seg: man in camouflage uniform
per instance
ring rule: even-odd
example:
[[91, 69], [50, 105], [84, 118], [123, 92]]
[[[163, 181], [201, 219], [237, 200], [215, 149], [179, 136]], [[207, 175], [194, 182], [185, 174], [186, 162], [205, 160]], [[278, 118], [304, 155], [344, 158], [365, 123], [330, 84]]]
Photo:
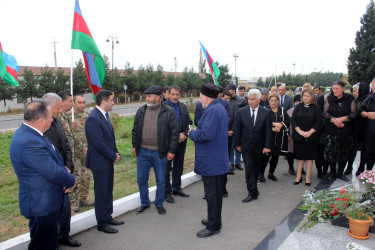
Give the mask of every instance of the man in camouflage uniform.
[[86, 138], [84, 125], [89, 114], [85, 109], [85, 99], [83, 95], [75, 95], [74, 98], [74, 122], [72, 122], [72, 130], [74, 142], [74, 162], [76, 169], [75, 175], [77, 180], [77, 186], [74, 191], [76, 194], [76, 204], [78, 207], [94, 205], [88, 202], [89, 187], [92, 176], [91, 171], [85, 167], [85, 163], [87, 150], [87, 142]]
[[71, 128], [71, 120], [72, 116], [71, 114], [71, 110], [74, 104], [73, 102], [72, 95], [66, 91], [62, 91], [57, 94], [61, 97], [62, 101], [62, 106], [63, 110], [59, 117], [63, 125], [66, 136], [70, 145], [71, 145], [71, 149], [74, 157], [74, 149], [73, 134]]

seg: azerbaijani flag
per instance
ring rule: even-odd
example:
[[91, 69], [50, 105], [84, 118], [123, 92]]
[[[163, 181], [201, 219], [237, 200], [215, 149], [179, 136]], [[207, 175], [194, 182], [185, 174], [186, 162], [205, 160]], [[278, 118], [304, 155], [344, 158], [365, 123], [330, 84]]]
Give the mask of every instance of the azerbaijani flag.
[[211, 74], [216, 85], [220, 85], [219, 84], [217, 80], [220, 74], [220, 70], [219, 69], [213, 60], [210, 55], [205, 48], [201, 42], [199, 41], [200, 44], [207, 61], [208, 64], [210, 68]]
[[94, 95], [101, 89], [105, 76], [105, 66], [104, 61], [97, 47], [86, 23], [82, 15], [78, 0], [75, 0], [75, 5], [73, 27], [71, 47], [73, 49], [78, 49], [82, 51], [85, 64], [86, 72], [90, 86], [92, 90]]
[[13, 56], [9, 55], [3, 51], [0, 41], [0, 75], [3, 80], [7, 83], [14, 86], [18, 86], [17, 75], [19, 68], [16, 60]]

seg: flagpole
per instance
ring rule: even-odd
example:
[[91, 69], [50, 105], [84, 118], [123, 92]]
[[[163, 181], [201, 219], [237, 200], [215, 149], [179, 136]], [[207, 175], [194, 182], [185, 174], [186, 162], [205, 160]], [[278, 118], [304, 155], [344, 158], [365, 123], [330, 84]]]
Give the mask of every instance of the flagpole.
[[[71, 84], [70, 88], [72, 97], [73, 99], [73, 49], [71, 49], [71, 82], [70, 80]], [[74, 105], [72, 108], [72, 122], [74, 122]]]

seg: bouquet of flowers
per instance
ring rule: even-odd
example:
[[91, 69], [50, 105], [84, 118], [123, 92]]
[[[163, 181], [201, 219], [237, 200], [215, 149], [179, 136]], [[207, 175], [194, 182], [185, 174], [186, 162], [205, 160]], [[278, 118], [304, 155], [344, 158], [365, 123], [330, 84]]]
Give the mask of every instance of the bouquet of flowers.
[[358, 177], [361, 183], [365, 184], [368, 191], [372, 191], [375, 190], [375, 171], [371, 170], [367, 170], [365, 171], [358, 176], [360, 177]]
[[303, 200], [304, 204], [296, 208], [307, 213], [305, 217], [297, 226], [299, 231], [303, 229], [311, 228], [319, 222], [324, 222], [328, 219], [335, 219], [343, 215], [358, 219], [365, 219], [364, 214], [368, 214], [373, 217], [374, 217], [375, 208], [373, 204], [363, 204], [359, 202], [362, 196], [359, 191], [356, 190], [352, 187], [348, 187], [347, 189], [343, 188], [339, 189], [314, 191], [307, 193], [303, 196]]

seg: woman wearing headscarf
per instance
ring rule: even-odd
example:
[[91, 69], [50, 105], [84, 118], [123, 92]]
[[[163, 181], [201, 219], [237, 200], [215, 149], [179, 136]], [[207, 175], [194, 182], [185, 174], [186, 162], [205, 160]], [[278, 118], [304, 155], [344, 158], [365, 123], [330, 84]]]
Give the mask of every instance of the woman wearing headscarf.
[[[332, 86], [333, 94], [329, 95], [325, 102], [323, 114], [326, 120], [324, 129], [325, 133], [325, 144], [324, 157], [329, 163], [331, 171], [330, 179], [335, 179], [336, 177], [344, 181], [350, 181], [343, 173], [345, 167], [348, 160], [348, 156], [354, 146], [354, 125], [353, 121], [357, 114], [357, 107], [353, 96], [344, 92], [346, 83], [342, 81], [335, 81]], [[338, 171], [336, 171], [336, 166], [338, 163]]]
[[364, 158], [366, 161], [367, 166], [367, 170], [372, 170], [375, 163], [375, 79], [372, 80], [371, 87], [372, 93], [365, 99], [361, 106], [359, 111], [361, 116], [365, 118], [365, 124], [364, 145]]
[[[364, 125], [364, 119], [358, 111], [357, 116], [354, 120], [355, 128], [355, 146], [351, 152], [348, 157], [349, 158], [347, 167], [344, 174], [347, 175], [351, 174], [353, 169], [353, 163], [357, 153], [357, 151], [363, 151], [363, 147], [364, 133], [365, 132]], [[369, 93], [370, 88], [370, 84], [365, 82], [359, 82], [353, 86], [353, 96], [355, 97], [355, 101], [357, 106], [357, 111], [363, 102], [367, 97]], [[358, 175], [364, 171], [364, 167], [366, 163], [364, 159], [364, 154], [361, 153], [360, 162], [356, 175]]]

